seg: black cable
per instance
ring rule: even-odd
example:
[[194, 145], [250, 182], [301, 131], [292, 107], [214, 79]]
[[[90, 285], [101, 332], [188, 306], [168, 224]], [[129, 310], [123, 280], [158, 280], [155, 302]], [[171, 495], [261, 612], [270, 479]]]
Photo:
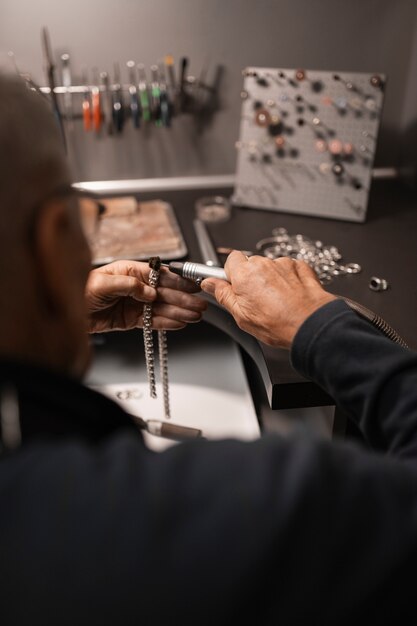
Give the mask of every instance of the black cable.
[[360, 304], [346, 297], [341, 297], [341, 299], [345, 301], [348, 306], [362, 317], [367, 320], [373, 325], [380, 330], [383, 334], [396, 343], [397, 343], [403, 347], [408, 348], [407, 344], [397, 332], [382, 318], [372, 311]]

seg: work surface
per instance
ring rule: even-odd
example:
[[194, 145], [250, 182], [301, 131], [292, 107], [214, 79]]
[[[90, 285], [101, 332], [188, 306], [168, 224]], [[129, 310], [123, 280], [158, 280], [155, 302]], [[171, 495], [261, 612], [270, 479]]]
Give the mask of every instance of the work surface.
[[[362, 266], [362, 272], [354, 275], [338, 276], [325, 288], [332, 293], [348, 297], [364, 305], [386, 320], [401, 335], [411, 348], [417, 349], [417, 248], [416, 244], [417, 226], [417, 199], [415, 193], [396, 182], [376, 180], [373, 184], [366, 223], [361, 224], [254, 209], [234, 208], [231, 219], [226, 222], [208, 225], [209, 231], [215, 245], [255, 251], [256, 241], [271, 235], [273, 227], [285, 227], [291, 235], [300, 233], [314, 240], [319, 239], [326, 245], [335, 245], [342, 255], [344, 262], [357, 262]], [[256, 341], [238, 329], [231, 318], [217, 306], [211, 305], [205, 319], [231, 335], [254, 359], [262, 377], [271, 407], [275, 409], [329, 405], [334, 401], [315, 385], [303, 379], [291, 369], [287, 351], [272, 349]], [[230, 196], [233, 190], [228, 188], [213, 190], [166, 191], [159, 195], [173, 205], [187, 244], [190, 260], [201, 261], [201, 256], [193, 228], [194, 206], [196, 199], [204, 195], [220, 194]], [[371, 276], [385, 278], [389, 284], [389, 290], [379, 293], [371, 291], [368, 286]], [[153, 192], [139, 195], [142, 200], [159, 196]]]

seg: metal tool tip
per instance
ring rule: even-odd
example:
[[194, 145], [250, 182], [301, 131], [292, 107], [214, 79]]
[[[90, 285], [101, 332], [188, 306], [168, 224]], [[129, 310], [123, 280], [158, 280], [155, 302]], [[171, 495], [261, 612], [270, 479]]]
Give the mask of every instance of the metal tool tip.
[[160, 269], [161, 263], [160, 257], [156, 256], [149, 258], [149, 267], [154, 270], [157, 271]]

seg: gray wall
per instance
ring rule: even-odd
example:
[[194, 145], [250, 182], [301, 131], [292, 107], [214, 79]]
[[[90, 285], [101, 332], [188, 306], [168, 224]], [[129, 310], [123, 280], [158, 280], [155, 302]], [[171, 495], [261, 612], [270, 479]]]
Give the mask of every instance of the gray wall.
[[68, 50], [71, 56], [73, 73], [79, 77], [82, 65], [111, 71], [115, 59], [123, 64], [131, 58], [148, 66], [170, 52], [177, 60], [183, 55], [191, 59], [190, 73], [198, 75], [203, 64], [210, 63], [209, 80], [217, 63], [224, 63], [226, 70], [222, 92], [222, 107], [209, 131], [199, 134], [189, 118], [176, 119], [171, 130], [153, 129], [148, 138], [128, 127], [122, 137], [98, 138], [77, 131], [71, 143], [71, 156], [76, 177], [85, 180], [233, 173], [236, 159], [234, 146], [239, 130], [241, 71], [247, 65], [294, 67], [329, 70], [385, 72], [389, 78], [376, 165], [398, 165], [409, 154], [410, 130], [417, 125], [417, 39], [416, 34], [417, 2], [412, 0], [73, 0], [66, 2], [47, 0], [0, 0], [0, 51], [13, 50], [22, 70], [29, 71], [38, 82], [45, 84], [42, 66], [40, 31], [43, 25], [48, 25], [56, 55]]

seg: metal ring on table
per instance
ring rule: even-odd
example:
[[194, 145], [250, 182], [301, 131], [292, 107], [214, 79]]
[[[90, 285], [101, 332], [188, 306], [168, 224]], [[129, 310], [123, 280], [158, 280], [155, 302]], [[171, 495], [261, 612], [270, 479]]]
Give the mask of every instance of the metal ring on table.
[[378, 292], [387, 290], [389, 285], [387, 280], [380, 278], [373, 276], [375, 277], [371, 277], [369, 284], [369, 288], [374, 291]]

